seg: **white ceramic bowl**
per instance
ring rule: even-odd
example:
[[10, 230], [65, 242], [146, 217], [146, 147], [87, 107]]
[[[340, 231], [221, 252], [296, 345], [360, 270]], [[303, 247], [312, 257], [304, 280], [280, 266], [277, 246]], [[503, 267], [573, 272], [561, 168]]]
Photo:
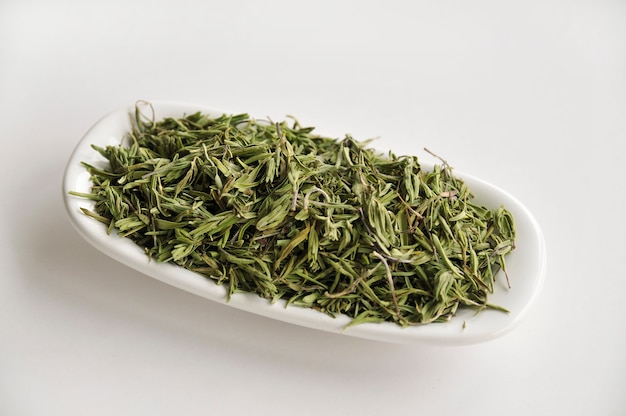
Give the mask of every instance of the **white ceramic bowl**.
[[[389, 342], [460, 345], [482, 342], [501, 336], [517, 326], [541, 290], [545, 274], [546, 260], [545, 245], [540, 228], [530, 212], [515, 198], [507, 192], [477, 178], [455, 171], [467, 184], [476, 197], [475, 201], [489, 207], [497, 207], [503, 204], [513, 215], [517, 231], [516, 248], [507, 258], [507, 268], [513, 286], [509, 290], [503, 276], [498, 276], [494, 293], [490, 295], [489, 302], [507, 308], [511, 313], [487, 310], [477, 314], [471, 310], [461, 310], [448, 322], [403, 328], [393, 323], [365, 323], [344, 329], [350, 318], [343, 316], [332, 318], [315, 310], [294, 306], [285, 307], [285, 303], [280, 301], [273, 304], [253, 294], [234, 294], [227, 303], [225, 288], [204, 277], [173, 264], [150, 261], [141, 248], [128, 239], [121, 238], [114, 234], [108, 235], [104, 225], [82, 213], [80, 207], [93, 210], [93, 201], [69, 195], [69, 191], [89, 193], [91, 186], [90, 175], [81, 164], [82, 161], [98, 166], [105, 166], [106, 161], [91, 148], [92, 143], [99, 146], [117, 145], [131, 128], [131, 116], [136, 106], [130, 105], [109, 113], [94, 125], [77, 145], [68, 162], [63, 183], [66, 209], [75, 228], [92, 245], [113, 259], [163, 282], [211, 300], [259, 315], [315, 329], [352, 336]], [[222, 111], [198, 105], [163, 102], [152, 102], [157, 120], [167, 117], [178, 117], [200, 111], [216, 116], [222, 115]], [[425, 170], [433, 167], [421, 162]]]

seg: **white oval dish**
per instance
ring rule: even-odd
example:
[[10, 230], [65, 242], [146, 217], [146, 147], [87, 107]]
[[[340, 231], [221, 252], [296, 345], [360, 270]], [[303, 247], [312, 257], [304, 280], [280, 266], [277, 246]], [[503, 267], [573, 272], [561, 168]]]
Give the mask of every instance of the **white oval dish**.
[[[455, 171], [456, 175], [462, 178], [476, 197], [475, 201], [488, 207], [496, 207], [503, 205], [513, 213], [517, 231], [516, 248], [507, 258], [507, 268], [512, 284], [512, 289], [507, 288], [504, 276], [498, 276], [494, 293], [489, 296], [490, 303], [506, 307], [511, 313], [487, 310], [477, 314], [471, 310], [461, 310], [448, 322], [403, 328], [393, 323], [366, 323], [344, 328], [351, 320], [344, 315], [333, 318], [315, 310], [294, 306], [286, 307], [282, 300], [273, 304], [253, 294], [234, 294], [227, 303], [225, 287], [219, 286], [209, 279], [173, 264], [152, 262], [140, 247], [129, 239], [121, 238], [113, 233], [108, 236], [104, 225], [82, 213], [80, 207], [93, 210], [94, 202], [70, 195], [70, 191], [89, 193], [91, 186], [90, 175], [80, 163], [85, 162], [98, 166], [105, 166], [105, 160], [91, 148], [92, 143], [101, 147], [120, 144], [125, 134], [131, 130], [131, 116], [134, 112], [134, 104], [110, 113], [96, 123], [85, 135], [73, 151], [66, 168], [63, 185], [65, 205], [71, 221], [79, 233], [97, 249], [114, 259], [130, 267], [165, 283], [211, 300], [259, 315], [302, 326], [335, 333], [387, 342], [450, 345], [464, 345], [487, 341], [503, 335], [517, 326], [541, 290], [545, 276], [546, 264], [545, 243], [539, 226], [529, 211], [512, 195], [480, 179]], [[222, 115], [222, 111], [198, 105], [163, 102], [151, 102], [157, 120], [167, 117], [179, 117], [199, 111], [215, 116]], [[421, 162], [425, 170], [433, 166]]]

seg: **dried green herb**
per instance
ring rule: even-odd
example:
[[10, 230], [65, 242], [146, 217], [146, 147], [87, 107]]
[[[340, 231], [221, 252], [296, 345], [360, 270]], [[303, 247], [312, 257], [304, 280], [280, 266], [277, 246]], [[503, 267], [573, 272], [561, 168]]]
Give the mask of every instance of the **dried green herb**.
[[342, 141], [315, 135], [312, 127], [302, 127], [297, 121], [276, 123], [257, 121], [244, 114], [210, 117], [201, 113], [155, 121], [135, 109], [134, 126], [120, 146], [94, 147], [109, 163], [107, 170], [84, 164], [93, 178], [92, 194], [74, 194], [95, 200], [95, 212], [83, 211], [144, 248], [147, 255], [159, 262], [172, 262], [227, 286], [229, 295], [238, 292], [253, 292], [271, 301], [285, 299], [287, 304], [313, 308], [330, 315], [343, 314], [353, 318], [352, 323], [391, 321], [403, 326], [448, 321], [460, 307], [504, 309], [487, 303], [499, 269], [505, 269], [504, 257], [514, 248], [515, 234], [512, 215], [503, 207], [491, 210], [473, 203], [470, 190], [444, 160], [430, 172], [423, 171], [416, 157], [379, 153], [347, 135]]

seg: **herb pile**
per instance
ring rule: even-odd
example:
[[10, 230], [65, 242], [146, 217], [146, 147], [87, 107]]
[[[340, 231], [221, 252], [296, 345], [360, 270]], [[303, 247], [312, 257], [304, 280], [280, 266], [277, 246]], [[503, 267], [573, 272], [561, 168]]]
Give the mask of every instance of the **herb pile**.
[[313, 134], [313, 128], [303, 127], [295, 120], [276, 123], [257, 121], [244, 114], [213, 117], [200, 113], [154, 121], [135, 109], [134, 126], [122, 146], [94, 147], [109, 163], [107, 170], [84, 164], [92, 176], [93, 185], [91, 194], [73, 194], [95, 200], [95, 211], [83, 211], [144, 248], [147, 255], [159, 262], [173, 262], [227, 287], [229, 296], [236, 292], [252, 292], [273, 302], [283, 298], [288, 304], [313, 308], [333, 316], [340, 313], [353, 318], [352, 323], [391, 321], [403, 326], [448, 321], [460, 307], [505, 309], [487, 303], [498, 271], [505, 267], [504, 256], [514, 248], [515, 233], [511, 214], [503, 207], [491, 210], [473, 203], [471, 192], [444, 161], [429, 172], [422, 170], [416, 157], [380, 154], [348, 136], [339, 141]]

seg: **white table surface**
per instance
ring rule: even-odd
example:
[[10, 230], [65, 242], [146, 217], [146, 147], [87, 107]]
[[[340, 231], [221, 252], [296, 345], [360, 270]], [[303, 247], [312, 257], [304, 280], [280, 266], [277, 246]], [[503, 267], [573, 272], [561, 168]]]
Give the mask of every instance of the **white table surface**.
[[[390, 414], [475, 415], [626, 415], [626, 277], [625, 196], [626, 120], [626, 3], [622, 1], [316, 1], [304, 2], [272, 1], [0, 1], [0, 221], [0, 415], [371, 415]], [[358, 138], [381, 137], [379, 143], [397, 151], [426, 157], [424, 146], [445, 157], [457, 169], [474, 174], [510, 191], [529, 207], [543, 228], [548, 248], [548, 274], [542, 294], [520, 327], [504, 337], [484, 344], [461, 347], [403, 346], [329, 334], [281, 323], [222, 306], [168, 286], [110, 260], [82, 240], [69, 223], [62, 204], [61, 179], [70, 152], [88, 128], [105, 113], [140, 99], [185, 101], [279, 119], [290, 114], [333, 135], [351, 133]]]

